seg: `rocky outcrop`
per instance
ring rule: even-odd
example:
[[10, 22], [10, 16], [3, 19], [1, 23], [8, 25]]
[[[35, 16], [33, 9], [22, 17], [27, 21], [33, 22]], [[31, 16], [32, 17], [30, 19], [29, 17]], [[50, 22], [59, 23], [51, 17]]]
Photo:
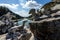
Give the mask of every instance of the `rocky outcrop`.
[[60, 18], [50, 18], [52, 19], [48, 18], [50, 19], [46, 19], [39, 21], [35, 21], [31, 23], [30, 24], [30, 28], [33, 33], [34, 35], [35, 33], [36, 38], [39, 40], [60, 40], [59, 36], [60, 38]]
[[5, 33], [7, 32], [9, 28], [13, 27], [15, 22], [17, 22], [19, 19], [24, 18], [22, 17], [17, 14], [13, 12], [7, 8], [3, 6], [0, 6], [0, 34]]
[[8, 31], [8, 33], [6, 37], [6, 40], [10, 39], [11, 40], [29, 40], [31, 38], [32, 34], [32, 32], [28, 29], [24, 29], [24, 27], [26, 20], [25, 22], [24, 20], [23, 25], [11, 27]]
[[[19, 37], [19, 40], [29, 40], [31, 37], [32, 35], [33, 34], [34, 37], [34, 40], [36, 39], [36, 40], [60, 40], [60, 3], [59, 2], [50, 2], [44, 5], [44, 6], [41, 8], [41, 10], [36, 13], [36, 10], [35, 9], [32, 9], [30, 10], [29, 14], [32, 14], [30, 17], [32, 21], [31, 21], [31, 23], [30, 23], [30, 31], [31, 31], [31, 33], [29, 33], [27, 32], [28, 30], [27, 30], [23, 28], [25, 23], [22, 26], [15, 26], [13, 25], [14, 27], [10, 26], [16, 22], [16, 18], [17, 20], [20, 19], [20, 16], [17, 16], [17, 15], [10, 11], [7, 12], [7, 14], [1, 14], [1, 18], [0, 18], [2, 24], [1, 25], [3, 25], [3, 26], [0, 26], [1, 28], [0, 29], [1, 32], [5, 33], [6, 29], [11, 29], [8, 31], [8, 34], [7, 33], [6, 39], [9, 38], [9, 37], [12, 38], [12, 40], [14, 40], [14, 39], [18, 40]], [[2, 13], [5, 13], [5, 11], [4, 12], [1, 11]], [[13, 23], [10, 23], [10, 22], [13, 22]], [[39, 14], [41, 14], [39, 15]], [[10, 16], [12, 16], [10, 17]], [[8, 24], [10, 24], [8, 25]], [[10, 27], [12, 27], [10, 28]], [[11, 13], [12, 13], [12, 14]], [[9, 15], [9, 16], [8, 15]], [[45, 16], [44, 16], [45, 15]], [[8, 17], [7, 16], [8, 16]], [[14, 20], [15, 20], [15, 21]], [[3, 30], [2, 29], [3, 29]]]
[[[42, 14], [39, 17], [37, 17], [38, 18], [37, 21], [36, 20], [34, 20], [30, 23], [30, 29], [34, 35], [37, 40], [60, 40], [60, 2], [50, 2], [44, 5], [40, 10], [39, 14]], [[32, 14], [35, 18], [32, 19], [36, 19], [36, 17], [35, 16], [36, 14], [34, 15]], [[43, 15], [45, 15], [43, 18]], [[46, 18], [45, 16], [47, 16]], [[38, 20], [39, 19], [39, 20]]]

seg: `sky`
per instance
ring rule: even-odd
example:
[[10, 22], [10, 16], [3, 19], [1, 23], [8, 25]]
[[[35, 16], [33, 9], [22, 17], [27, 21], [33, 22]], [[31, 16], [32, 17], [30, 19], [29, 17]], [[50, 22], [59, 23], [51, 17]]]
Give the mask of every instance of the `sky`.
[[33, 8], [38, 9], [40, 8], [45, 4], [51, 1], [52, 0], [0, 0], [0, 6], [3, 6], [7, 7], [14, 12], [19, 15], [23, 17], [27, 17], [30, 16], [29, 11], [29, 10]]

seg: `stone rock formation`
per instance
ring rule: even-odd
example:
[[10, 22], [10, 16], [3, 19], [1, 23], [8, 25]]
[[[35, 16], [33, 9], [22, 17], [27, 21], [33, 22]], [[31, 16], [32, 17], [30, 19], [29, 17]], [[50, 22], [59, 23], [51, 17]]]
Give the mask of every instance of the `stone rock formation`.
[[[25, 23], [22, 26], [15, 26], [13, 25], [14, 27], [10, 26], [11, 25], [14, 24], [16, 22], [16, 17], [18, 21], [18, 19], [20, 19], [20, 16], [18, 16], [12, 12], [10, 10], [8, 11], [6, 10], [6, 12], [5, 12], [5, 7], [4, 10], [3, 10], [3, 8], [1, 10], [3, 10], [3, 11], [1, 11], [1, 13], [4, 13], [0, 15], [1, 17], [0, 17], [0, 20], [1, 20], [0, 32], [2, 32], [5, 33], [5, 31], [6, 29], [11, 29], [8, 31], [7, 37], [9, 38], [8, 36], [11, 36], [12, 35], [13, 37], [11, 37], [12, 38], [12, 40], [14, 40], [16, 38], [16, 40], [18, 40], [19, 37], [19, 40], [29, 40], [31, 37], [33, 33], [33, 36], [34, 36], [34, 40], [60, 40], [60, 2], [57, 2], [60, 1], [60, 0], [54, 0], [52, 2], [50, 2], [44, 5], [44, 6], [41, 8], [40, 11], [37, 11], [37, 14], [35, 9], [32, 9], [30, 11], [29, 14], [33, 14], [30, 17], [32, 21], [31, 21], [31, 23], [30, 23], [30, 30], [31, 32], [29, 33], [27, 32], [28, 30], [27, 30], [23, 28]], [[10, 17], [10, 18], [8, 18], [6, 16]], [[14, 23], [10, 23], [10, 22], [14, 22]], [[13, 13], [11, 14], [11, 13]], [[39, 14], [41, 14], [39, 15]], [[46, 15], [44, 16], [44, 15]], [[8, 20], [6, 21], [6, 20]], [[7, 22], [8, 21], [8, 23]], [[5, 13], [5, 14], [4, 14]], [[7, 14], [6, 13], [7, 13]], [[9, 16], [8, 15], [9, 15]], [[11, 16], [11, 17], [10, 16]], [[8, 25], [9, 24], [9, 25]], [[3, 26], [2, 26], [3, 25]]]
[[[1, 23], [0, 28], [0, 32], [1, 34], [7, 32], [8, 29], [14, 26], [14, 23], [20, 19], [20, 18], [24, 18], [16, 14], [7, 8], [3, 6], [0, 6], [0, 22], [1, 20], [0, 25]], [[3, 24], [2, 25], [2, 23], [3, 23]]]
[[[41, 14], [39, 19], [41, 19], [36, 21], [35, 20], [30, 23], [30, 29], [34, 35], [37, 40], [60, 40], [60, 2], [57, 2], [53, 1], [55, 2], [50, 2], [46, 4], [41, 8], [40, 12]], [[44, 17], [44, 18], [41, 16], [46, 15], [48, 17]], [[58, 1], [59, 0], [57, 0], [57, 1]], [[35, 15], [34, 14], [34, 16], [35, 16]], [[43, 19], [42, 20], [42, 18], [43, 18]]]
[[32, 35], [32, 34], [29, 29], [24, 29], [24, 27], [26, 20], [25, 22], [24, 20], [23, 25], [19, 26], [15, 26], [9, 29], [7, 36], [6, 35], [6, 40], [10, 39], [11, 40], [29, 40]]
[[35, 21], [31, 23], [30, 24], [30, 29], [34, 35], [37, 39], [38, 40], [60, 40], [59, 36], [60, 38], [60, 18], [47, 18], [49, 19], [45, 19], [40, 21]]

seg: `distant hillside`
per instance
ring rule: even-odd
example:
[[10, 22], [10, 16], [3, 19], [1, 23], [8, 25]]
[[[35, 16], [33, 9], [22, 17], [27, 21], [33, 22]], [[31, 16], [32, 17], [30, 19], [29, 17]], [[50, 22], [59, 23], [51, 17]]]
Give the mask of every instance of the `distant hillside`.
[[[8, 9], [8, 8], [1, 6], [0, 7], [0, 34], [6, 33], [7, 32], [9, 28], [13, 27], [13, 26], [18, 24], [16, 22], [19, 20], [25, 18], [23, 17], [22, 17]], [[15, 25], [15, 23], [16, 23], [16, 24]]]
[[[7, 15], [12, 16], [8, 18], [11, 18], [12, 17], [13, 20], [17, 20], [22, 18], [24, 18], [19, 15], [13, 12], [6, 7], [2, 6], [0, 6], [0, 18], [5, 15], [6, 16], [8, 17], [9, 16]], [[9, 13], [10, 13], [10, 14], [9, 15]]]

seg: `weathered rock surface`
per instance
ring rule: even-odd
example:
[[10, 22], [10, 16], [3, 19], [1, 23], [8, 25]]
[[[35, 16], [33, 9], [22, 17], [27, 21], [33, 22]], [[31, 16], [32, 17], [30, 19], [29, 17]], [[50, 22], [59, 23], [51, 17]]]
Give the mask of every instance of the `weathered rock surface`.
[[[28, 33], [28, 30], [25, 29], [23, 29], [24, 25], [22, 26], [22, 28], [19, 28], [19, 27], [13, 27], [11, 26], [12, 25], [12, 23], [10, 24], [10, 22], [15, 22], [16, 20], [15, 18], [17, 18], [18, 21], [19, 16], [17, 16], [13, 14], [10, 14], [10, 13], [13, 13], [10, 11], [7, 14], [2, 14], [0, 15], [1, 17], [0, 17], [0, 20], [1, 20], [0, 32], [2, 33], [2, 32], [5, 33], [6, 29], [10, 28], [11, 27], [13, 29], [9, 31], [9, 33], [7, 35], [11, 36], [10, 34], [12, 34], [12, 36], [14, 36], [14, 37], [11, 37], [11, 38], [14, 38], [15, 36], [16, 40], [18, 40], [17, 38], [19, 38], [19, 40], [29, 40], [29, 39], [31, 40], [31, 38], [32, 36], [35, 36], [32, 38], [32, 40], [34, 39], [34, 40], [37, 39], [37, 40], [60, 40], [60, 2], [50, 2], [50, 3], [48, 3], [41, 8], [40, 12], [35, 13], [35, 9], [31, 9], [30, 13], [33, 14], [31, 15], [31, 19], [34, 20], [30, 23], [30, 31], [32, 32]], [[1, 38], [1, 40], [6, 40], [4, 38], [6, 37], [6, 35], [4, 35], [4, 37], [2, 37], [3, 35], [0, 38]], [[8, 23], [6, 23], [6, 20], [8, 21]], [[45, 16], [43, 17], [43, 15], [46, 15], [46, 17]], [[6, 16], [10, 17], [10, 18], [8, 18]], [[5, 13], [5, 12], [2, 12], [2, 13]], [[13, 21], [12, 18], [14, 18]], [[18, 35], [17, 35], [17, 32], [18, 32]], [[14, 28], [16, 28], [14, 29]], [[17, 29], [15, 30], [15, 29]], [[13, 31], [11, 32], [11, 31]], [[25, 31], [27, 31], [25, 32]], [[18, 36], [20, 36], [18, 37]], [[2, 9], [3, 10], [3, 9]], [[41, 14], [40, 13], [41, 13]], [[40, 15], [39, 14], [40, 14]], [[8, 15], [9, 15], [9, 16]], [[11, 16], [11, 17], [10, 16]], [[18, 17], [18, 18], [17, 18]], [[6, 18], [7, 18], [7, 19]], [[15, 20], [15, 21], [14, 20]], [[14, 24], [14, 23], [13, 23]], [[8, 25], [9, 24], [9, 25]], [[2, 25], [3, 25], [3, 26]], [[14, 25], [13, 25], [14, 26]], [[32, 34], [33, 34], [33, 35]], [[2, 39], [3, 38], [3, 39]], [[35, 39], [34, 38], [35, 38]]]
[[49, 19], [45, 19], [40, 21], [35, 21], [31, 23], [30, 24], [31, 31], [34, 33], [38, 40], [60, 40], [60, 18], [47, 18]]
[[[37, 19], [37, 21], [35, 20], [31, 22], [33, 23], [30, 23], [30, 29], [34, 35], [37, 39], [38, 40], [60, 40], [60, 2], [50, 2], [46, 4], [41, 8], [41, 9], [39, 13], [40, 15], [41, 13], [39, 20]], [[35, 19], [36, 18], [35, 16], [35, 15], [37, 15], [32, 12], [33, 17], [34, 17], [35, 17], [35, 18], [32, 19]], [[41, 17], [44, 15], [48, 16], [46, 17]], [[55, 0], [57, 1], [59, 0]], [[33, 14], [34, 14], [34, 15], [33, 16]]]
[[17, 14], [16, 14], [7, 8], [3, 6], [0, 6], [0, 34], [5, 33], [7, 32], [9, 28], [13, 27], [15, 22], [17, 22], [20, 18], [24, 18], [22, 17]]

